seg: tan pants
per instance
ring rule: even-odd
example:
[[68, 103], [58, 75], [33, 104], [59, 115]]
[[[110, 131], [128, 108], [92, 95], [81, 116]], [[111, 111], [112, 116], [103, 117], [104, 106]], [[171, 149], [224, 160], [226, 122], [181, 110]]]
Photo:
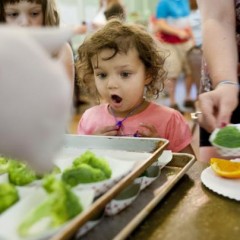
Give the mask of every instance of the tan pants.
[[191, 71], [188, 59], [187, 58], [187, 52], [192, 48], [193, 44], [191, 40], [188, 41], [183, 43], [177, 44], [173, 44], [163, 43], [162, 45], [166, 52], [167, 57], [165, 63], [165, 68], [167, 72], [167, 75], [168, 79], [177, 78], [182, 72], [186, 75], [190, 75]]

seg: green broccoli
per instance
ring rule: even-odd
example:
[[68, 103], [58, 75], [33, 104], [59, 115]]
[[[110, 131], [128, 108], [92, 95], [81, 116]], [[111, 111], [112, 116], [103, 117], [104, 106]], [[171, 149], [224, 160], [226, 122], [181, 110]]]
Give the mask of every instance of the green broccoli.
[[60, 180], [56, 180], [55, 174], [50, 174], [48, 175], [47, 175], [43, 178], [42, 185], [45, 190], [49, 193], [51, 193], [55, 191], [57, 188], [58, 190], [59, 181], [62, 181]]
[[16, 185], [21, 186], [28, 184], [32, 182], [37, 179], [36, 173], [25, 164], [21, 162], [12, 160], [10, 160], [9, 165], [8, 171], [9, 181], [10, 182]]
[[0, 174], [3, 174], [8, 172], [9, 164], [9, 163], [8, 159], [4, 157], [0, 157]]
[[227, 126], [221, 129], [217, 132], [216, 137], [213, 142], [218, 145], [221, 146], [231, 148], [236, 148], [240, 147], [240, 132], [238, 128], [234, 126]]
[[9, 182], [13, 184], [21, 186], [24, 185], [28, 184], [37, 179], [36, 173], [31, 169], [24, 163], [16, 160], [4, 157], [0, 157], [0, 174], [7, 173], [8, 173]]
[[70, 168], [65, 170], [62, 175], [62, 180], [68, 184], [72, 187], [73, 187], [79, 184], [80, 183], [89, 183], [102, 181], [106, 179], [107, 179], [104, 173], [100, 169], [94, 168], [86, 164], [83, 163], [77, 167]]
[[79, 157], [77, 158], [73, 161], [73, 165], [74, 167], [78, 167], [80, 165], [84, 163], [89, 165], [94, 168], [99, 169], [105, 174], [106, 178], [110, 178], [112, 172], [110, 167], [108, 163], [105, 159], [96, 157], [95, 154], [90, 151], [87, 151]]
[[0, 213], [1, 213], [11, 206], [19, 200], [19, 197], [18, 192], [15, 186], [9, 183], [1, 183], [0, 186]]
[[59, 180], [53, 179], [52, 176], [46, 180], [47, 188], [52, 189], [48, 195], [46, 200], [39, 205], [32, 211], [30, 212], [19, 226], [18, 231], [20, 235], [24, 237], [30, 235], [31, 235], [31, 230], [34, 226], [36, 224], [45, 218], [47, 218], [50, 220], [47, 228], [53, 228], [61, 225], [67, 221], [71, 219], [77, 215], [82, 212], [83, 208], [77, 196], [73, 193], [68, 185], [63, 182]]

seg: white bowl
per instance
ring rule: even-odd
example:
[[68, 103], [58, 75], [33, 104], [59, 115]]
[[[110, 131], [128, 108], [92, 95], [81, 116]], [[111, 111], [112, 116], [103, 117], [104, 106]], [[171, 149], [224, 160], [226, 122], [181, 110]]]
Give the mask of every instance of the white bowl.
[[[219, 144], [214, 143], [214, 141], [216, 137], [217, 134], [221, 129], [218, 128], [214, 130], [210, 136], [209, 140], [214, 147], [215, 147], [217, 151], [221, 156], [230, 157], [239, 157], [240, 155], [240, 147], [236, 148], [230, 148], [218, 145]], [[227, 126], [234, 126], [240, 129], [240, 124], [230, 124]]]

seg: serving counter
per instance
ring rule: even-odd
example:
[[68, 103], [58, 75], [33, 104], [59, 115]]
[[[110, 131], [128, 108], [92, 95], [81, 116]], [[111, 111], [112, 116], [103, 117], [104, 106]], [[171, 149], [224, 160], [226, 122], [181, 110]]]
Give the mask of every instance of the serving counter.
[[206, 188], [201, 182], [200, 176], [202, 171], [209, 165], [198, 161], [194, 163], [194, 164], [158, 205], [153, 210], [143, 222], [135, 230], [127, 239], [132, 240], [156, 240], [160, 239], [167, 240], [226, 240], [236, 240], [240, 239], [240, 206], [239, 202], [219, 195]]

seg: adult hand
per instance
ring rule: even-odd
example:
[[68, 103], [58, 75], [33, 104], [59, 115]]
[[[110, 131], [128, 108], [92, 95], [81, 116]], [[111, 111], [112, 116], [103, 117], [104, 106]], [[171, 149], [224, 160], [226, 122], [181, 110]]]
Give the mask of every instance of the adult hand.
[[203, 93], [199, 95], [199, 108], [202, 113], [198, 119], [200, 125], [210, 133], [216, 128], [220, 128], [231, 122], [230, 121], [232, 113], [237, 106], [238, 102], [238, 90], [236, 86], [224, 84], [225, 85], [220, 85], [214, 90], [209, 92]]

